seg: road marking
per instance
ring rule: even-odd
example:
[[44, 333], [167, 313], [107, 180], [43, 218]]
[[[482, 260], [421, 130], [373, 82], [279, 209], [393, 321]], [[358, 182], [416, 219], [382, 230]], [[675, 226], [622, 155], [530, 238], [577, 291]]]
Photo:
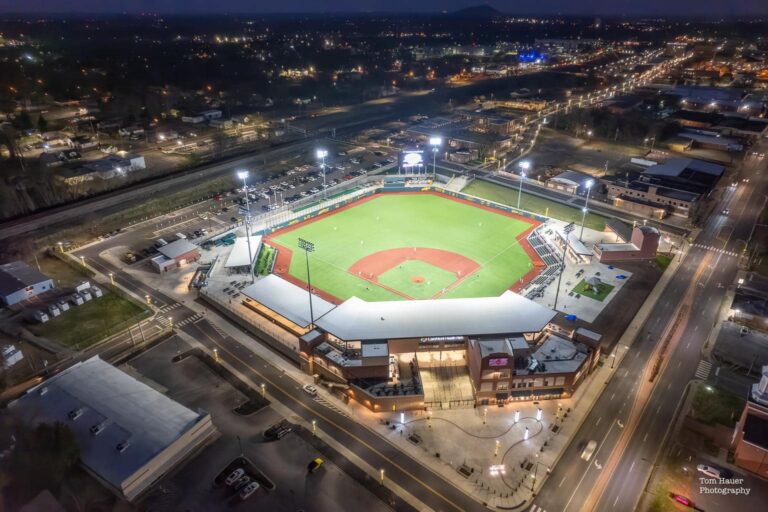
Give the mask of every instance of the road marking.
[[612, 508], [615, 508], [616, 505], [620, 496], [620, 494], [616, 496], [616, 498], [613, 503]]
[[558, 488], [560, 488], [565, 481], [566, 479], [566, 477], [564, 476], [558, 485]]
[[655, 414], [658, 414], [659, 413], [661, 408], [661, 404], [660, 404], [657, 409]]
[[643, 442], [645, 442], [647, 440], [648, 434], [647, 432], [643, 438]]
[[635, 463], [635, 461], [633, 461], [629, 469], [629, 473], [630, 472], [633, 470]]
[[610, 398], [609, 401], [612, 401], [615, 396], [615, 393], [613, 393]]
[[[592, 467], [592, 464], [589, 464], [575, 488], [564, 508], [563, 511], [564, 512], [568, 509], [577, 491], [582, 488], [582, 484], [587, 475]], [[604, 437], [594, 454], [595, 458], [597, 455], [613, 429], [616, 423], [612, 423], [611, 426]]]
[[595, 426], [598, 426], [602, 419], [602, 417], [599, 417], [595, 424]]
[[695, 377], [702, 380], [706, 381], [711, 373], [712, 363], [711, 363], [702, 359], [699, 363], [695, 372]]
[[[298, 405], [314, 416], [321, 418], [356, 441], [387, 462], [404, 474], [441, 499], [456, 510], [462, 512], [461, 508], [436, 490], [398, 464], [393, 461], [367, 442], [334, 421], [320, 411], [312, 409], [301, 401], [295, 398], [276, 382], [263, 375], [254, 367], [239, 357], [221, 343], [216, 341], [201, 329], [199, 329], [213, 344], [219, 347], [220, 351], [225, 352], [244, 366], [249, 369], [265, 382], [273, 386], [295, 402]], [[450, 484], [447, 480], [432, 472], [437, 477]], [[464, 493], [469, 498], [476, 501], [475, 498]], [[239, 345], [243, 345], [236, 341], [238, 340], [233, 340]]]

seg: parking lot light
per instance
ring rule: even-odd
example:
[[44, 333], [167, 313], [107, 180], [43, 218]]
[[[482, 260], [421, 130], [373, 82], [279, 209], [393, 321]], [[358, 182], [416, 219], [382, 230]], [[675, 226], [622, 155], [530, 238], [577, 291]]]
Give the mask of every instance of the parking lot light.
[[384, 475], [385, 471], [382, 467], [382, 469], [380, 469], [380, 485], [383, 486], [384, 484]]
[[316, 420], [313, 419], [311, 423], [312, 423], [312, 433], [313, 437], [316, 437], [316, 426], [317, 424]]
[[265, 393], [266, 387], [264, 383], [260, 383], [262, 384], [260, 385], [262, 397], [265, 397]]

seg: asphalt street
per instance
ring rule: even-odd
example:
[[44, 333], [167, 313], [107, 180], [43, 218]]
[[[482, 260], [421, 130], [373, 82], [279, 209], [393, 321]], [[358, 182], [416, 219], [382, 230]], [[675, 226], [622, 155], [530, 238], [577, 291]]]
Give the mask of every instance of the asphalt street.
[[[682, 266], [672, 279], [617, 370], [537, 497], [531, 510], [557, 512], [585, 510], [614, 511], [633, 511], [643, 491], [662, 441], [674, 419], [684, 391], [697, 372], [702, 356], [701, 352], [727, 289], [735, 277], [738, 267], [738, 257], [728, 254], [741, 252], [764, 203], [765, 162], [750, 160], [744, 163], [750, 181], [731, 188], [725, 193], [721, 203], [693, 243]], [[655, 347], [677, 315], [679, 307], [691, 285], [694, 289], [690, 313], [686, 323], [678, 328], [680, 339], [669, 354], [667, 367], [657, 378], [649, 400], [616, 466], [610, 475], [602, 476], [602, 466], [616, 447], [628, 418], [644, 370]], [[598, 441], [598, 448], [588, 463], [580, 457], [584, 445], [591, 440]], [[590, 496], [601, 477], [608, 479], [601, 496]], [[693, 282], [700, 267], [702, 271], [698, 282]], [[729, 216], [719, 213], [726, 208], [730, 210]]]

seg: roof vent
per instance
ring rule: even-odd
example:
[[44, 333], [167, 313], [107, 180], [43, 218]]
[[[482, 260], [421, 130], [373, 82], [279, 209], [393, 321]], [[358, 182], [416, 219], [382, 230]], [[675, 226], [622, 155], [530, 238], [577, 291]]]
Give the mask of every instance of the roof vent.
[[90, 432], [95, 436], [102, 432], [103, 431], [105, 427], [105, 423], [101, 423], [93, 425], [89, 428]]
[[80, 408], [69, 411], [68, 415], [69, 419], [73, 421], [77, 419], [82, 415], [83, 411], [81, 408]]
[[46, 393], [47, 395], [48, 389], [46, 385], [39, 390], [39, 394], [40, 396], [44, 396]]
[[130, 442], [131, 441], [127, 440], [116, 445], [116, 448], [118, 452], [122, 453], [130, 446]]

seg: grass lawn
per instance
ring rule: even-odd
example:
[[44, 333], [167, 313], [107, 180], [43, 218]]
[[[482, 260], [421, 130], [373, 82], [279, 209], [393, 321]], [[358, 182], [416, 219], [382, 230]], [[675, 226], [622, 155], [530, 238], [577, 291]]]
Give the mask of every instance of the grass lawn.
[[730, 428], [735, 426], [741, 414], [745, 404], [745, 400], [741, 397], [707, 386], [697, 388], [692, 402], [690, 414], [697, 420], [705, 424], [710, 425], [720, 424]]
[[664, 254], [657, 254], [655, 260], [657, 264], [662, 271], [666, 270], [670, 264], [673, 258]]
[[[379, 282], [391, 288], [399, 290], [416, 299], [429, 299], [459, 278], [453, 273], [419, 260], [410, 260], [381, 274], [378, 279]], [[414, 278], [422, 278], [422, 282], [414, 282]]]
[[[383, 250], [416, 247], [440, 249], [457, 253], [474, 261], [482, 267], [471, 277], [447, 293], [443, 297], [499, 296], [530, 270], [531, 260], [515, 238], [530, 227], [530, 223], [435, 195], [413, 193], [409, 194], [382, 194], [343, 211], [321, 217], [313, 222], [290, 231], [275, 234], [274, 241], [294, 252], [288, 273], [306, 282], [306, 270], [304, 256], [297, 246], [298, 237], [315, 243], [315, 251], [310, 255], [312, 285], [342, 300], [355, 296], [368, 301], [402, 300], [401, 296], [350, 273], [348, 269], [363, 257]], [[385, 279], [398, 279], [398, 289], [410, 296], [427, 293], [426, 288], [421, 292], [411, 281], [385, 275]], [[436, 270], [430, 270], [430, 276], [437, 276]]]
[[602, 302], [610, 293], [614, 288], [614, 286], [608, 284], [602, 283], [598, 286], [598, 291], [591, 289], [584, 279], [582, 280], [574, 287], [573, 292]]
[[[559, 220], [581, 224], [582, 213], [580, 209], [566, 205], [523, 192], [521, 203], [521, 209], [535, 213], [548, 216]], [[518, 188], [511, 188], [480, 180], [475, 180], [462, 190], [463, 193], [486, 199], [507, 205], [517, 207]], [[588, 213], [586, 218], [585, 227], [601, 231], [604, 229], [607, 218], [598, 214]]]
[[69, 310], [43, 324], [38, 324], [30, 328], [37, 334], [56, 341], [66, 346], [82, 349], [99, 341], [105, 337], [123, 329], [145, 317], [149, 316], [149, 312], [135, 303], [103, 289], [105, 294], [99, 298], [95, 298], [80, 306], [71, 306]]
[[[85, 280], [89, 279], [86, 275], [78, 271], [71, 266], [56, 258], [48, 255], [44, 252], [37, 254], [37, 261], [40, 265], [40, 268], [43, 273], [53, 279], [56, 287], [61, 288], [73, 286]], [[33, 259], [27, 262], [32, 268], [37, 268], [35, 260]]]

